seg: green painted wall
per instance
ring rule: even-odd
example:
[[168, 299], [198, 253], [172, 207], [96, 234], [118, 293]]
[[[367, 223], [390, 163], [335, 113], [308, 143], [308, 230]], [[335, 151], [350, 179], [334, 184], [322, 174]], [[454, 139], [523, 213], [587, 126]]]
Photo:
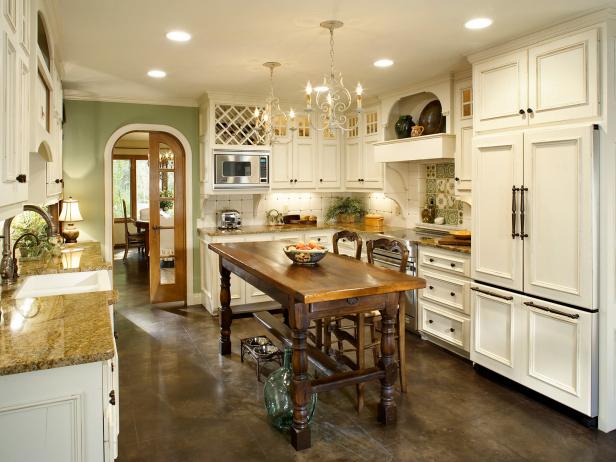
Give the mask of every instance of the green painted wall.
[[198, 107], [185, 107], [65, 100], [66, 121], [64, 125], [63, 151], [64, 189], [65, 195], [71, 195], [80, 200], [80, 209], [85, 221], [79, 224], [83, 235], [104, 243], [105, 238], [104, 219], [104, 148], [111, 135], [118, 129], [126, 125], [135, 123], [168, 125], [180, 131], [190, 143], [193, 156], [192, 170], [193, 224], [187, 223], [194, 231], [193, 250], [193, 292], [199, 292], [200, 268], [196, 220], [200, 216], [199, 203], [199, 182]]

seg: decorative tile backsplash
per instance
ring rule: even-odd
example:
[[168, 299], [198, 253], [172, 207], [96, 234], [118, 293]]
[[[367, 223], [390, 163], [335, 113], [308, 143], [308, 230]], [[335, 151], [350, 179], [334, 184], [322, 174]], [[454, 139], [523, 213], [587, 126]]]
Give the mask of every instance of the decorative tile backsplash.
[[451, 163], [443, 163], [425, 164], [425, 176], [426, 180], [425, 195], [425, 201], [421, 208], [424, 208], [432, 198], [436, 206], [436, 217], [444, 217], [446, 225], [458, 225], [463, 224], [463, 204], [455, 198], [455, 165], [452, 161]]

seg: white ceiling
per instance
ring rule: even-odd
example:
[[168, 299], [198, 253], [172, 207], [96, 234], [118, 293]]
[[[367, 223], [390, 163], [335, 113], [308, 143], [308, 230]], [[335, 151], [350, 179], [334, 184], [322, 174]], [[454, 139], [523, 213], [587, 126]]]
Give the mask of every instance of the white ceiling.
[[[299, 98], [307, 78], [317, 83], [328, 68], [328, 32], [317, 25], [324, 19], [340, 19], [346, 24], [335, 33], [337, 69], [343, 72], [347, 86], [353, 88], [359, 78], [368, 97], [397, 89], [428, 78], [468, 67], [465, 56], [470, 53], [500, 43], [605, 5], [605, 0], [317, 0], [303, 2], [284, 0], [52, 0], [58, 17], [60, 54], [64, 63], [64, 82], [67, 92], [99, 98], [193, 103], [204, 91], [223, 91], [247, 94], [264, 94], [268, 92], [267, 71], [261, 64], [266, 61], [280, 61], [283, 65], [275, 74], [276, 94], [287, 99]], [[467, 30], [462, 26], [466, 20], [478, 16], [489, 16], [495, 21], [489, 29], [476, 31]], [[173, 43], [164, 38], [167, 31], [176, 29], [186, 30], [194, 36], [189, 43]], [[372, 64], [376, 58], [393, 58], [395, 66], [378, 70]], [[169, 76], [159, 80], [146, 77], [146, 71], [154, 68], [164, 69]]]

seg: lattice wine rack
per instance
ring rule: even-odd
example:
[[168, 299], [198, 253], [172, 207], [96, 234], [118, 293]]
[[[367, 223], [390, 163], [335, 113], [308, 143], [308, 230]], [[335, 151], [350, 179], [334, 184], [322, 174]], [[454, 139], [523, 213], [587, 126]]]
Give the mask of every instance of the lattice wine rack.
[[[254, 115], [255, 109], [259, 106], [252, 106], [221, 104], [215, 104], [214, 116], [215, 126], [215, 144], [222, 145], [266, 145], [265, 136], [262, 129], [258, 126]], [[262, 106], [258, 110], [263, 111]]]

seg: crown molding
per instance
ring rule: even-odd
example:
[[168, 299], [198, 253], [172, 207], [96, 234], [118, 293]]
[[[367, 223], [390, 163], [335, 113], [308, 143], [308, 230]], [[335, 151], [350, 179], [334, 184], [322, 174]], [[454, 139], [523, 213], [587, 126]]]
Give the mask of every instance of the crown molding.
[[83, 101], [108, 102], [113, 103], [140, 104], [150, 105], [169, 106], [194, 107], [198, 107], [198, 102], [196, 99], [186, 98], [168, 98], [164, 97], [158, 98], [136, 98], [120, 96], [113, 96], [95, 95], [77, 90], [66, 89], [64, 92], [64, 99], [68, 100]]
[[522, 35], [499, 44], [491, 46], [483, 50], [468, 55], [467, 58], [471, 64], [490, 58], [494, 56], [510, 52], [536, 44], [540, 42], [554, 38], [570, 32], [596, 25], [605, 21], [616, 19], [616, 8], [612, 7], [608, 7], [593, 11], [593, 12], [568, 18], [550, 27], [542, 28], [536, 32]]

